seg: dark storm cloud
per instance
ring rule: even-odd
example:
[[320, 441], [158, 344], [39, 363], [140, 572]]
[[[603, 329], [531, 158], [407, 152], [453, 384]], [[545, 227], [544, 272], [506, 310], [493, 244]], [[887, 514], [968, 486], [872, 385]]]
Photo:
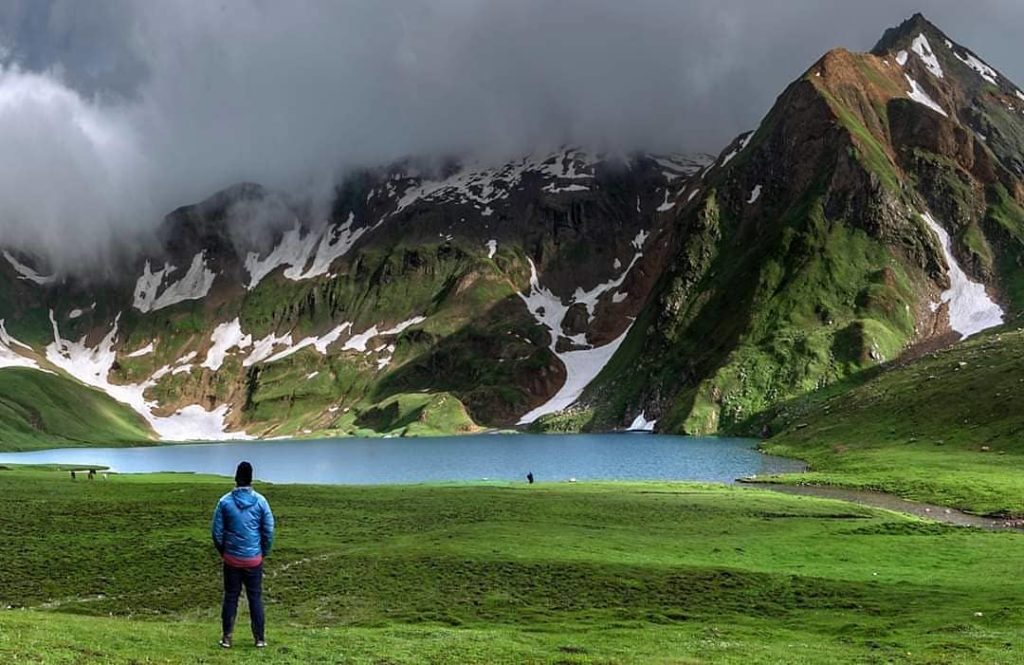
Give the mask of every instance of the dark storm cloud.
[[868, 50], [886, 29], [920, 9], [959, 42], [971, 47], [1011, 78], [1024, 79], [1018, 31], [1024, 23], [1024, 3], [1008, 0], [905, 2], [898, 0], [872, 2], [777, 0], [504, 0], [395, 0], [391, 2], [330, 2], [253, 0], [130, 2], [126, 0], [28, 0], [0, 5], [0, 55], [6, 65], [0, 77], [0, 222], [4, 242], [46, 253], [61, 267], [100, 256], [115, 236], [123, 239], [152, 228], [164, 212], [238, 181], [249, 180], [317, 198], [348, 167], [391, 161], [407, 155], [474, 152], [497, 157], [568, 142], [601, 148], [716, 151], [736, 133], [755, 126], [784, 86], [833, 45]]

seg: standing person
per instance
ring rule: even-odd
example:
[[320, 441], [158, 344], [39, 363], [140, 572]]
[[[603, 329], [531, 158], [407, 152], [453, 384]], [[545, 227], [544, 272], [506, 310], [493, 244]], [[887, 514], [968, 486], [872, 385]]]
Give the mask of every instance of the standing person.
[[214, 511], [211, 533], [214, 545], [223, 558], [224, 595], [222, 609], [222, 637], [219, 645], [225, 648], [231, 648], [233, 630], [241, 588], [244, 584], [249, 605], [252, 631], [256, 648], [266, 647], [262, 598], [263, 560], [270, 552], [274, 537], [275, 524], [273, 515], [266, 499], [252, 488], [252, 465], [244, 460], [237, 467], [235, 475], [236, 487], [220, 499]]

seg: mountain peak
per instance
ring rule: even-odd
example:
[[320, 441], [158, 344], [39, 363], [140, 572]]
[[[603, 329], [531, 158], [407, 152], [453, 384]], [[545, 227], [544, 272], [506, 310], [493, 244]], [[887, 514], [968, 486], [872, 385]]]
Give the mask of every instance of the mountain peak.
[[872, 50], [873, 54], [880, 55], [905, 48], [918, 35], [923, 34], [927, 37], [934, 38], [941, 42], [948, 39], [947, 35], [934, 24], [927, 19], [922, 13], [917, 12], [897, 26], [886, 30], [882, 37]]

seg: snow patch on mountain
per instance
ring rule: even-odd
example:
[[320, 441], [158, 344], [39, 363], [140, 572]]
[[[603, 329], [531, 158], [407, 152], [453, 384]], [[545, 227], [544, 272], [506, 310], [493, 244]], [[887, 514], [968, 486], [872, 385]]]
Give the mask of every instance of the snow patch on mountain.
[[588, 179], [594, 176], [594, 165], [597, 160], [591, 155], [585, 151], [573, 148], [568, 148], [563, 152], [552, 157], [545, 159], [542, 164], [534, 169], [541, 173], [557, 178], [566, 179]]
[[20, 279], [30, 281], [40, 285], [47, 285], [56, 282], [58, 278], [57, 274], [49, 275], [42, 275], [34, 269], [20, 262], [11, 254], [4, 249], [3, 255], [18, 274]]
[[[530, 424], [542, 416], [561, 411], [578, 401], [584, 390], [610, 361], [632, 328], [632, 323], [619, 337], [603, 346], [590, 349], [556, 353], [552, 345], [552, 352], [556, 354], [566, 368], [566, 381], [558, 392], [549, 400], [526, 414], [517, 423], [523, 425]], [[552, 337], [558, 338], [553, 332]]]
[[[119, 316], [111, 329], [94, 349], [85, 345], [86, 335], [76, 342], [61, 339], [58, 325], [51, 309], [50, 318], [55, 341], [46, 347], [46, 356], [49, 361], [80, 381], [109, 393], [108, 374], [115, 360], [114, 341], [117, 332]], [[129, 399], [120, 399], [125, 402], [129, 403]]]
[[690, 178], [714, 160], [710, 157], [698, 154], [694, 155], [673, 154], [669, 155], [653, 155], [649, 157], [663, 169], [662, 174], [669, 182], [681, 178]]
[[[634, 266], [643, 257], [643, 249], [650, 235], [648, 231], [640, 230], [631, 242], [636, 253], [619, 276], [587, 291], [578, 286], [568, 304], [540, 283], [537, 268], [532, 259], [528, 258], [531, 272], [528, 292], [518, 294], [538, 323], [549, 330], [551, 340], [550, 350], [564, 364], [566, 371], [566, 382], [549, 401], [526, 414], [520, 419], [520, 424], [527, 424], [546, 414], [560, 411], [576, 402], [586, 387], [596, 377], [611, 358], [629, 331], [629, 327], [619, 338], [603, 346], [587, 349], [559, 352], [557, 348], [559, 339], [563, 336], [562, 324], [570, 307], [581, 303], [586, 307], [589, 322], [593, 319], [596, 306], [602, 296], [610, 292], [612, 303], [624, 302], [628, 295], [617, 292]], [[570, 339], [577, 345], [586, 344], [586, 334], [579, 334]], [[616, 269], [622, 265], [616, 259]]]
[[154, 344], [155, 343], [151, 342], [143, 347], [133, 352], [127, 354], [127, 358], [139, 358], [154, 352], [155, 348]]
[[492, 239], [487, 241], [486, 246], [488, 249], [488, 258], [492, 260], [497, 251], [497, 240]]
[[192, 362], [198, 355], [197, 351], [192, 351], [177, 359], [169, 365], [165, 365], [155, 371], [150, 378], [154, 382], [169, 374], [174, 375], [191, 372], [193, 367]]
[[631, 270], [638, 260], [642, 257], [642, 252], [637, 252], [619, 277], [598, 285], [589, 291], [584, 291], [581, 287], [577, 287], [572, 298], [573, 304], [583, 303], [586, 308], [588, 315], [588, 323], [593, 320], [597, 303], [601, 296], [607, 292], [613, 290], [617, 290], [623, 283]]
[[[624, 282], [631, 270], [643, 255], [642, 249], [650, 233], [645, 230], [640, 230], [631, 242], [636, 251], [630, 262], [618, 277], [600, 284], [589, 290], [585, 290], [581, 287], [577, 287], [568, 306], [559, 304], [567, 311], [570, 306], [577, 304], [584, 304], [588, 314], [588, 323], [593, 320], [598, 302], [604, 294], [618, 289]], [[531, 259], [531, 290], [533, 287], [533, 278], [536, 274], [536, 269]], [[561, 318], [557, 321], [558, 327], [552, 330], [560, 331], [562, 320], [565, 315], [562, 311]], [[616, 259], [616, 269], [621, 269], [621, 262]], [[617, 294], [613, 294], [612, 302], [622, 302], [615, 300]], [[545, 290], [553, 299], [557, 297]], [[542, 297], [547, 298], [548, 294]]]
[[297, 343], [267, 358], [265, 362], [269, 363], [277, 361], [287, 357], [307, 347], [313, 347], [316, 351], [322, 355], [327, 355], [327, 348], [338, 340], [345, 331], [351, 328], [352, 323], [348, 322], [344, 322], [322, 336], [317, 337], [313, 336], [304, 338]]
[[925, 92], [913, 78], [905, 74], [905, 78], [911, 84], [911, 89], [907, 94], [910, 99], [918, 103], [928, 107], [946, 117], [948, 117], [946, 111]]
[[327, 273], [333, 262], [348, 253], [360, 237], [369, 229], [365, 227], [353, 230], [354, 215], [351, 211], [346, 221], [342, 225], [328, 227], [323, 233], [317, 246], [316, 253], [309, 268], [300, 274], [294, 277], [285, 270], [285, 276], [294, 280], [309, 279]]
[[588, 186], [576, 184], [575, 183], [561, 186], [552, 183], [542, 188], [543, 191], [556, 194], [559, 193], [569, 193], [590, 191]]
[[754, 131], [750, 131], [744, 135], [737, 148], [726, 155], [721, 162], [720, 166], [723, 167], [727, 165], [730, 161], [744, 150], [746, 149], [756, 132]]
[[244, 264], [250, 278], [246, 288], [250, 290], [256, 287], [263, 278], [281, 266], [289, 266], [293, 272], [296, 267], [301, 272], [318, 242], [320, 238], [311, 232], [304, 235], [301, 224], [296, 220], [292, 229], [284, 233], [280, 241], [266, 257], [262, 258], [255, 252], [248, 252]]
[[675, 202], [670, 200], [670, 193], [667, 189], [664, 195], [664, 199], [663, 203], [658, 206], [656, 210], [658, 212], [666, 212], [670, 210], [675, 206]]
[[944, 78], [944, 73], [925, 35], [921, 33], [913, 40], [911, 48], [921, 59], [926, 68], [934, 75], [940, 79]]
[[[592, 319], [595, 306], [602, 295], [619, 287], [635, 264], [642, 256], [641, 250], [649, 234], [645, 231], [640, 231], [631, 243], [638, 251], [630, 263], [618, 278], [587, 291], [577, 287], [569, 305], [564, 304], [561, 299], [540, 283], [536, 267], [532, 259], [528, 259], [531, 270], [529, 292], [518, 294], [538, 323], [549, 330], [551, 339], [550, 350], [563, 364], [566, 370], [566, 382], [549, 401], [526, 414], [520, 419], [519, 424], [529, 424], [543, 415], [560, 411], [575, 403], [586, 387], [596, 377], [611, 358], [628, 333], [629, 328], [617, 339], [601, 347], [563, 352], [557, 351], [557, 343], [562, 334], [562, 324], [569, 308], [574, 304], [583, 303], [587, 309], [588, 319]], [[581, 335], [573, 342], [585, 343], [585, 335]], [[616, 292], [612, 297], [613, 302], [621, 302]]]
[[[521, 186], [526, 177], [540, 178], [546, 181], [541, 190], [553, 194], [589, 192], [592, 188], [588, 181], [594, 180], [597, 165], [606, 157], [574, 148], [569, 148], [553, 153], [531, 154], [497, 167], [487, 167], [478, 161], [468, 160], [459, 164], [452, 172], [441, 178], [411, 170], [396, 174], [385, 187], [373, 190], [368, 197], [368, 201], [384, 195], [398, 199], [389, 216], [393, 216], [420, 202], [472, 205], [488, 216], [494, 213], [493, 204], [506, 199]], [[669, 154], [665, 155], [640, 155], [639, 159], [650, 159], [663, 168], [663, 174], [670, 182], [675, 179], [690, 176], [714, 161], [713, 157], [700, 154]], [[622, 157], [624, 163], [631, 164], [633, 159]]]
[[994, 85], [998, 85], [997, 79], [999, 75], [995, 70], [972, 54], [968, 52], [964, 55], [959, 54], [950, 44], [951, 50], [954, 56], [976, 72], [986, 81]]
[[159, 290], [165, 280], [177, 269], [166, 262], [163, 268], [152, 272], [150, 262], [146, 261], [142, 276], [137, 280], [134, 295], [133, 307], [144, 313], [155, 311], [184, 301], [205, 298], [212, 286], [217, 275], [206, 266], [205, 249], [195, 255], [187, 272], [181, 279], [169, 283], [161, 294]]
[[379, 334], [378, 327], [375, 325], [361, 333], [355, 334], [344, 344], [343, 349], [348, 350], [352, 350], [362, 352], [366, 352], [368, 342]]
[[353, 335], [342, 347], [346, 350], [352, 350], [364, 353], [367, 351], [367, 346], [370, 340], [380, 336], [392, 336], [397, 335], [412, 326], [423, 322], [427, 319], [422, 316], [416, 316], [402, 322], [391, 328], [381, 331], [375, 325], [361, 333]]
[[54, 339], [45, 349], [46, 360], [81, 382], [105, 392], [110, 397], [127, 405], [144, 417], [162, 440], [175, 441], [242, 439], [251, 438], [243, 432], [227, 432], [225, 420], [229, 410], [228, 405], [222, 405], [211, 411], [207, 411], [199, 405], [192, 405], [180, 409], [170, 416], [158, 416], [153, 412], [159, 405], [146, 399], [144, 394], [147, 389], [155, 385], [157, 380], [167, 373], [158, 371], [148, 380], [140, 384], [111, 384], [108, 377], [115, 360], [114, 342], [117, 334], [120, 315], [115, 321], [111, 329], [95, 348], [87, 347], [85, 335], [78, 342], [62, 339], [53, 311], [49, 310]]
[[215, 371], [221, 367], [229, 350], [233, 348], [244, 349], [249, 347], [252, 343], [252, 336], [242, 332], [239, 319], [236, 317], [233, 321], [218, 324], [211, 335], [212, 346], [207, 352], [206, 357], [201, 366]]
[[286, 267], [283, 273], [286, 278], [295, 281], [307, 280], [327, 273], [334, 261], [348, 253], [360, 237], [377, 226], [353, 228], [355, 221], [354, 214], [350, 212], [346, 221], [339, 225], [326, 225], [321, 232], [310, 231], [305, 233], [300, 223], [296, 221], [293, 228], [283, 234], [279, 243], [263, 259], [257, 252], [248, 252], [244, 263], [249, 276], [247, 289], [252, 290], [268, 275], [280, 267]]
[[0, 319], [0, 368], [17, 367], [25, 367], [40, 370], [42, 369], [34, 359], [25, 356], [15, 351], [14, 347], [19, 346], [27, 350], [31, 350], [31, 347], [19, 341], [11, 336], [6, 329], [4, 319]]
[[270, 333], [261, 339], [253, 341], [253, 350], [247, 358], [243, 362], [243, 367], [248, 367], [260, 362], [274, 354], [274, 347], [282, 345], [292, 346], [292, 337], [290, 332], [282, 336], [278, 336], [274, 333]]
[[647, 420], [645, 411], [641, 411], [632, 422], [628, 429], [631, 431], [654, 431], [657, 420]]
[[747, 202], [748, 204], [752, 204], [756, 202], [759, 198], [761, 194], [762, 190], [762, 185], [758, 183], [753, 189]]
[[381, 336], [397, 335], [409, 328], [425, 321], [427, 317], [421, 316], [415, 316], [398, 324], [391, 328], [380, 333]]
[[[971, 281], [953, 255], [951, 239], [946, 230], [928, 213], [924, 213], [922, 217], [928, 226], [938, 237], [948, 268], [947, 272], [951, 287], [941, 294], [941, 302], [947, 304], [950, 327], [961, 335], [963, 339], [989, 328], [1001, 325], [1004, 319], [1004, 312], [988, 295], [983, 284]], [[938, 310], [936, 306], [932, 311]]]
[[[556, 181], [548, 184], [549, 190], [557, 192], [582, 191], [571, 184], [559, 187], [557, 180], [583, 180], [592, 178], [594, 159], [585, 152], [572, 148], [552, 154], [530, 155], [497, 167], [485, 167], [478, 162], [468, 161], [460, 165], [455, 172], [441, 179], [424, 177], [414, 172], [407, 174], [405, 186], [391, 215], [395, 215], [420, 201], [434, 201], [472, 205], [486, 209], [495, 202], [506, 199], [528, 173], [532, 173]], [[389, 183], [388, 194], [394, 194], [395, 184]]]
[[554, 340], [561, 334], [561, 324], [569, 308], [563, 304], [560, 298], [555, 295], [548, 289], [540, 285], [537, 270], [532, 258], [528, 258], [531, 270], [530, 283], [530, 288], [527, 294], [519, 294], [525, 303], [528, 309], [538, 322], [549, 329]]
[[142, 275], [137, 280], [134, 292], [134, 299], [133, 306], [143, 311], [147, 311], [155, 300], [160, 286], [163, 280], [164, 274], [174, 271], [175, 267], [166, 262], [161, 269], [153, 271], [149, 260], [147, 260], [144, 266]]
[[382, 370], [388, 366], [391, 362], [396, 348], [395, 344], [390, 344], [378, 350], [382, 354], [377, 360], [377, 367], [378, 371]]
[[32, 350], [31, 346], [16, 339], [7, 332], [5, 325], [5, 319], [0, 319], [0, 343], [2, 343], [8, 347], [19, 346], [30, 351]]
[[909, 58], [909, 54], [906, 50], [902, 50], [897, 53], [896, 58], [895, 58], [897, 62], [901, 67], [905, 65]]
[[254, 438], [242, 432], [230, 432], [226, 430], [225, 422], [230, 410], [229, 405], [223, 404], [208, 412], [201, 405], [189, 405], [178, 410], [170, 416], [152, 418], [151, 423], [163, 440], [172, 441], [215, 440], [245, 440]]

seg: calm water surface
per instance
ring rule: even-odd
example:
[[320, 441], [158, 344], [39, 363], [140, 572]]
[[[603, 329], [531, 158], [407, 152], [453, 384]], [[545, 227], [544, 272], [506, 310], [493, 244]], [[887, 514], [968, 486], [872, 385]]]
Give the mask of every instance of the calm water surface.
[[729, 482], [741, 477], [803, 470], [801, 462], [763, 455], [755, 449], [756, 442], [748, 439], [704, 438], [625, 433], [593, 435], [489, 435], [427, 438], [296, 440], [258, 441], [171, 445], [131, 448], [90, 448], [58, 449], [21, 453], [0, 453], [0, 463], [49, 463], [102, 465], [123, 473], [172, 471], [231, 475], [240, 459], [252, 462], [258, 479], [279, 483], [372, 484], [523, 479], [531, 470], [538, 481], [589, 480], [689, 480]]

